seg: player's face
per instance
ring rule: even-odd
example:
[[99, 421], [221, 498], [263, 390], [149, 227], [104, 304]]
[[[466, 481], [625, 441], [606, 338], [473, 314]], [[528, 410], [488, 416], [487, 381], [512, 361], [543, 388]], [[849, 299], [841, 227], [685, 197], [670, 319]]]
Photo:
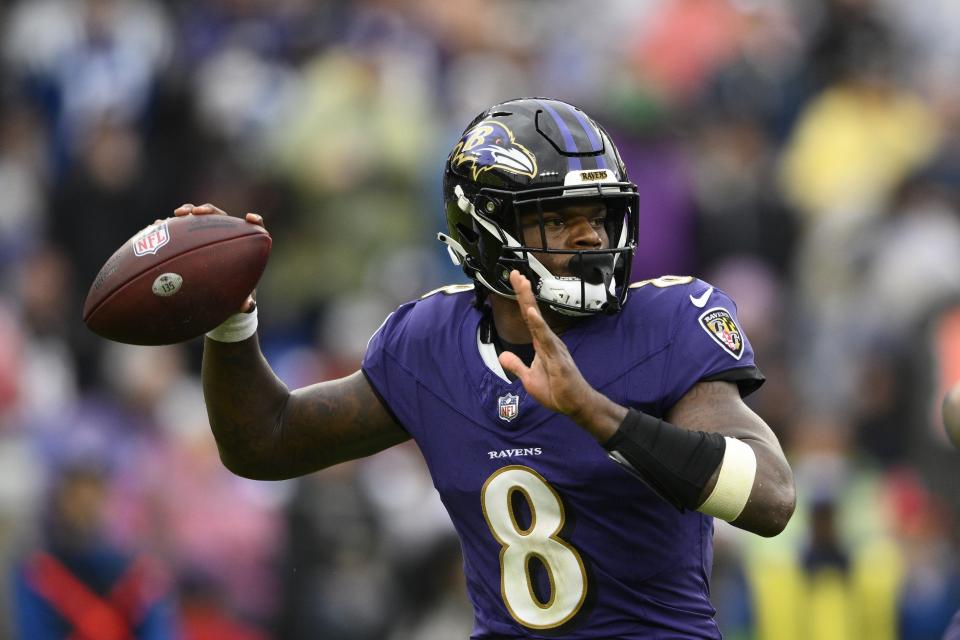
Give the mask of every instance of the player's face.
[[[521, 216], [520, 221], [523, 237], [522, 242], [528, 247], [544, 247], [550, 249], [579, 250], [603, 249], [609, 247], [609, 240], [605, 225], [607, 211], [604, 204], [595, 202], [551, 207], [543, 211], [543, 226], [542, 233], [538, 213], [528, 213]], [[567, 267], [572, 257], [568, 254], [555, 254], [535, 253], [536, 257], [556, 276], [571, 275]]]

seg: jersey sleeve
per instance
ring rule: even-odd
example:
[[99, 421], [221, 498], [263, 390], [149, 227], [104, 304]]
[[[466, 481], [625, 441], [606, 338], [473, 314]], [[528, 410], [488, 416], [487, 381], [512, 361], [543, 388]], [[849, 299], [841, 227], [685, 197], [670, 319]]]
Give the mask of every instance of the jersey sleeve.
[[370, 339], [360, 368], [369, 384], [384, 406], [398, 424], [409, 432], [410, 416], [415, 415], [415, 400], [418, 395], [416, 391], [417, 381], [401, 364], [395, 351], [396, 345], [402, 342], [410, 305], [404, 305], [389, 315], [381, 326]]
[[736, 305], [725, 293], [713, 288], [701, 308], [685, 297], [679, 301], [675, 317], [676, 327], [672, 342], [671, 354], [667, 362], [664, 379], [664, 408], [671, 407], [691, 388], [700, 381], [727, 381], [736, 383], [742, 396], [747, 396], [761, 386], [765, 378], [755, 363], [753, 350], [737, 319]]

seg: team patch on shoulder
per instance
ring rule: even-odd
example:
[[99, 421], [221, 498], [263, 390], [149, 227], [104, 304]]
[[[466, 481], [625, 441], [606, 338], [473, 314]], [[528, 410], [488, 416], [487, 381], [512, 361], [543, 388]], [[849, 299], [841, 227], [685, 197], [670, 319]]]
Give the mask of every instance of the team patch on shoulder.
[[743, 335], [732, 316], [727, 310], [721, 307], [710, 308], [699, 316], [699, 323], [713, 340], [719, 344], [724, 350], [737, 360], [741, 358], [744, 348]]

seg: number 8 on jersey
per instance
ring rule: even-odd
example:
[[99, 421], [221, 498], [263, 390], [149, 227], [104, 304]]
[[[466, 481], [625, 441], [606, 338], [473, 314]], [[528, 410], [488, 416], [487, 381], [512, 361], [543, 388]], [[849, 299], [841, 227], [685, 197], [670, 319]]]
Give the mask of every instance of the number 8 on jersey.
[[[536, 629], [555, 628], [570, 620], [582, 606], [587, 593], [587, 578], [581, 557], [575, 549], [558, 536], [565, 523], [564, 509], [560, 497], [541, 475], [529, 467], [514, 465], [499, 469], [487, 479], [481, 491], [481, 500], [484, 516], [494, 537], [503, 546], [500, 553], [501, 575], [501, 592], [505, 605], [513, 618], [526, 627]], [[535, 558], [542, 563], [549, 578], [550, 592], [548, 600], [543, 603], [534, 591], [529, 562]], [[529, 528], [521, 528], [513, 506], [514, 493], [519, 493], [527, 502], [531, 515]]]

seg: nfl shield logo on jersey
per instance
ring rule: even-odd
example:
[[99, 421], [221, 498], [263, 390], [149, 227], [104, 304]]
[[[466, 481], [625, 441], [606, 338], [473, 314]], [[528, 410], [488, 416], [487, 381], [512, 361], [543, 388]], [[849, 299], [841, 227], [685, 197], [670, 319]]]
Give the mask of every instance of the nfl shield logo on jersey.
[[498, 398], [498, 412], [500, 419], [510, 422], [518, 415], [519, 407], [519, 396], [508, 393], [507, 394]]

